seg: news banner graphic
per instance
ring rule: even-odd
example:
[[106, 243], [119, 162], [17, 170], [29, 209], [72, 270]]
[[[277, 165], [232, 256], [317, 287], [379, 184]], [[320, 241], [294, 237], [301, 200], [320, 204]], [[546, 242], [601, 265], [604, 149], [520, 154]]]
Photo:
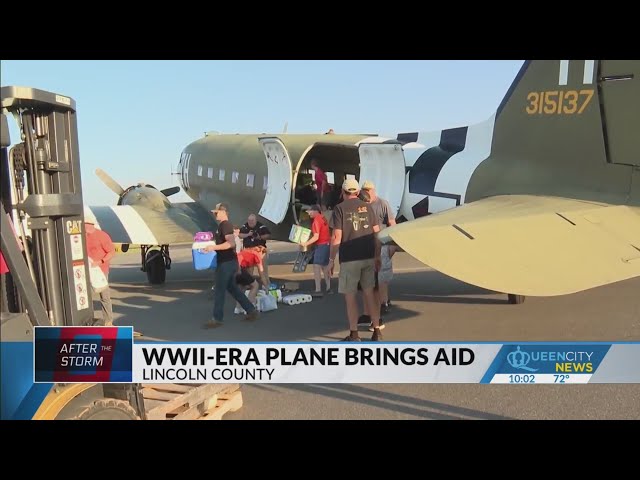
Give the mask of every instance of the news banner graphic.
[[204, 344], [135, 344], [133, 381], [149, 383], [367, 383], [498, 383], [523, 384], [618, 383], [640, 383], [640, 343], [565, 343], [463, 344], [379, 343], [368, 343]]
[[133, 327], [44, 327], [35, 327], [34, 344], [34, 383], [130, 383], [132, 379]]
[[179, 343], [133, 342], [133, 332], [131, 327], [37, 327], [35, 339], [35, 382], [192, 383], [475, 383], [537, 384], [640, 383], [640, 342], [602, 343], [452, 343], [364, 342], [355, 344], [338, 342], [242, 343]]

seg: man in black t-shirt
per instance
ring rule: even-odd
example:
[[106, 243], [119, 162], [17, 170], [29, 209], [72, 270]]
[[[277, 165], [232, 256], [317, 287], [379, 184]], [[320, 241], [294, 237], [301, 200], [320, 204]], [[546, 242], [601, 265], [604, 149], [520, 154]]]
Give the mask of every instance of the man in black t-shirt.
[[358, 320], [358, 307], [357, 300], [358, 282], [361, 286], [364, 298], [368, 304], [374, 330], [371, 341], [382, 341], [379, 325], [380, 311], [374, 295], [375, 273], [380, 267], [380, 244], [376, 235], [380, 230], [376, 216], [368, 204], [357, 198], [360, 188], [358, 182], [354, 179], [346, 179], [342, 186], [344, 201], [335, 207], [332, 218], [333, 234], [332, 238], [329, 264], [332, 275], [336, 256], [339, 252], [340, 263], [339, 284], [338, 290], [345, 295], [346, 306], [350, 329], [350, 334], [343, 341], [360, 341], [357, 324]]
[[[271, 238], [271, 233], [267, 227], [257, 220], [257, 216], [253, 213], [248, 216], [247, 222], [239, 229], [239, 236], [243, 241], [243, 249], [261, 246], [267, 247], [267, 240]], [[265, 250], [265, 254], [263, 258], [263, 267], [268, 278], [269, 272], [268, 266], [269, 262], [268, 250]], [[254, 273], [254, 267], [250, 267], [249, 272], [252, 276]]]
[[212, 320], [206, 324], [204, 328], [215, 328], [223, 325], [225, 294], [227, 290], [247, 313], [245, 319], [250, 321], [258, 319], [258, 313], [255, 307], [240, 289], [235, 280], [236, 274], [240, 272], [236, 251], [233, 225], [228, 219], [228, 205], [224, 203], [218, 203], [212, 211], [218, 223], [218, 227], [214, 238], [216, 245], [205, 247], [204, 251], [217, 251], [217, 265], [215, 273], [215, 294], [213, 314]]

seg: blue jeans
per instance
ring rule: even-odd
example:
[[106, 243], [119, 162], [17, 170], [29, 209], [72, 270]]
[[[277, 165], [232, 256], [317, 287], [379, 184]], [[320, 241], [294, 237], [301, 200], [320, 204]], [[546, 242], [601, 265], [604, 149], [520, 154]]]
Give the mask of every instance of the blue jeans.
[[215, 293], [213, 315], [214, 320], [222, 323], [224, 314], [225, 292], [228, 291], [247, 313], [252, 312], [255, 308], [244, 293], [240, 290], [235, 280], [235, 276], [238, 271], [239, 266], [237, 260], [235, 260], [218, 263], [215, 274]]

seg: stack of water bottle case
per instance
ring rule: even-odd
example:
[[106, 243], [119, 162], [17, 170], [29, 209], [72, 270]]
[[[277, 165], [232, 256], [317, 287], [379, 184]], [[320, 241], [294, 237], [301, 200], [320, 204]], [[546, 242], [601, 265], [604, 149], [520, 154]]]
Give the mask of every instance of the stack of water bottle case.
[[[277, 303], [284, 303], [288, 305], [294, 305], [313, 301], [311, 295], [305, 294], [292, 294], [283, 296], [282, 291], [285, 288], [278, 288], [278, 284], [272, 283], [268, 287], [268, 293], [263, 291], [258, 292], [256, 300], [256, 308], [260, 311], [268, 311], [277, 309]], [[213, 232], [197, 232], [194, 237], [194, 241], [192, 245], [192, 253], [193, 265], [196, 270], [215, 270], [217, 266], [217, 251], [205, 252], [204, 248], [215, 244]]]

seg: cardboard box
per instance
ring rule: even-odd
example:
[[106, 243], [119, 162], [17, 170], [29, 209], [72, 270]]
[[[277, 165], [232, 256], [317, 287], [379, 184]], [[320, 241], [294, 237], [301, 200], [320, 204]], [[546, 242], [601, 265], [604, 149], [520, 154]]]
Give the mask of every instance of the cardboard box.
[[311, 230], [307, 228], [297, 225], [292, 225], [291, 232], [290, 230], [289, 240], [295, 243], [300, 244], [307, 241], [311, 236]]

